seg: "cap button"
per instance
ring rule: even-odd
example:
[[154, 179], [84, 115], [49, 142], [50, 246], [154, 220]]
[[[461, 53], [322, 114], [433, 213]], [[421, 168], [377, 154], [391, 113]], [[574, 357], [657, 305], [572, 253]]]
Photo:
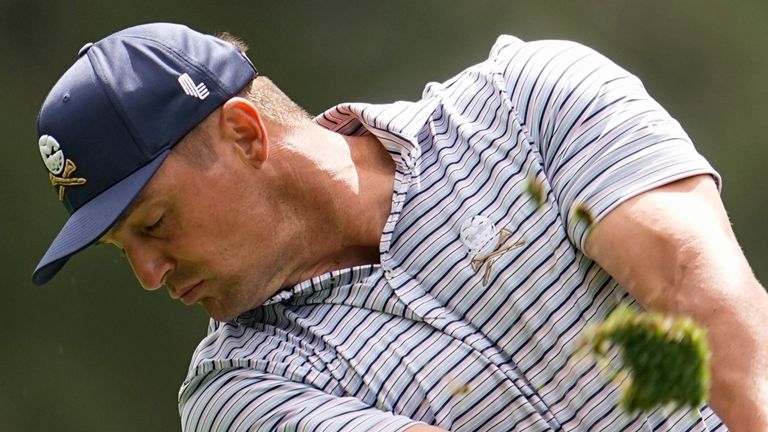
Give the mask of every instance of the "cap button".
[[92, 42], [88, 42], [83, 47], [82, 46], [78, 52], [78, 57], [82, 57], [94, 44]]

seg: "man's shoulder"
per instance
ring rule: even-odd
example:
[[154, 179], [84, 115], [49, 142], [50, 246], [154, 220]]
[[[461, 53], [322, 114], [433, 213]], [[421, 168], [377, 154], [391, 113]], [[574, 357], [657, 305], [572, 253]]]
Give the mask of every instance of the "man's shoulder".
[[503, 55], [508, 52], [513, 51], [527, 43], [518, 37], [506, 34], [500, 34], [496, 39], [491, 48], [489, 58], [493, 59]]
[[580, 42], [572, 40], [556, 39], [545, 39], [526, 41], [514, 36], [506, 34], [503, 34], [498, 36], [491, 48], [489, 56], [489, 60], [497, 62], [507, 62], [512, 59], [520, 63], [537, 61], [537, 57], [551, 59], [553, 54], [560, 53], [564, 55], [600, 55], [596, 50]]

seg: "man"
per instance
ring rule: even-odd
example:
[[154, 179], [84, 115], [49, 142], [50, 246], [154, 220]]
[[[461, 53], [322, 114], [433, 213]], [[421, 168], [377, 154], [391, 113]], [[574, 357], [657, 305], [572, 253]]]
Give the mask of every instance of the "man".
[[[499, 38], [488, 59], [442, 84], [429, 84], [419, 102], [387, 105], [342, 104], [312, 119], [264, 77], [258, 77], [242, 46], [171, 24], [151, 24], [127, 29], [83, 48], [77, 62], [52, 89], [39, 116], [39, 146], [51, 181], [71, 216], [34, 272], [35, 283], [47, 282], [74, 253], [97, 241], [120, 246], [145, 290], [166, 289], [185, 304], [201, 303], [212, 317], [208, 335], [199, 345], [178, 398], [184, 430], [611, 430], [723, 430], [720, 418], [734, 431], [768, 430], [768, 333], [761, 324], [768, 318], [768, 297], [754, 277], [735, 240], [718, 195], [719, 176], [695, 150], [680, 126], [650, 98], [636, 78], [588, 48], [564, 41], [523, 42], [507, 35]], [[579, 350], [579, 335], [586, 325], [599, 321], [624, 299], [673, 314], [689, 314], [707, 328], [713, 351], [711, 405], [692, 412], [625, 415], [617, 408], [618, 386], [606, 383], [600, 369]]]

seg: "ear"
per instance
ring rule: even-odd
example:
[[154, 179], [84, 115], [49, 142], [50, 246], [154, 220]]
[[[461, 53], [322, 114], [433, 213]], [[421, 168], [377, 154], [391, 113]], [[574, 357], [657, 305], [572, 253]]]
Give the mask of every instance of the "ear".
[[267, 132], [258, 111], [251, 102], [239, 97], [234, 97], [225, 102], [221, 110], [220, 126], [227, 141], [234, 143], [236, 152], [245, 162], [258, 167], [269, 157], [269, 145]]

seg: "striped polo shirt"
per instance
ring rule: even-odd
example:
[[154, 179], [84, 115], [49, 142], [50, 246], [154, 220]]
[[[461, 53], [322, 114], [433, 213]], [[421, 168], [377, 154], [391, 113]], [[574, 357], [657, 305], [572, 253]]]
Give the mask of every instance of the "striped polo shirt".
[[692, 412], [661, 412], [630, 416], [617, 408], [620, 383], [607, 383], [607, 372], [594, 363], [578, 343], [586, 325], [603, 320], [618, 303], [634, 301], [611, 277], [583, 252], [590, 225], [629, 197], [679, 179], [707, 172], [721, 182], [713, 168], [699, 155], [678, 123], [649, 96], [638, 79], [594, 51], [577, 43], [561, 41], [524, 42], [511, 36], [500, 36], [487, 59], [445, 82], [428, 84], [420, 101], [378, 105], [355, 103], [336, 106], [315, 119], [319, 125], [345, 135], [374, 134], [397, 162], [391, 211], [380, 241], [380, 263], [330, 272], [281, 291], [263, 305], [229, 322], [211, 321], [209, 331], [196, 350], [178, 398], [183, 430], [400, 431], [421, 421], [453, 431], [701, 431], [726, 429], [708, 406]]

